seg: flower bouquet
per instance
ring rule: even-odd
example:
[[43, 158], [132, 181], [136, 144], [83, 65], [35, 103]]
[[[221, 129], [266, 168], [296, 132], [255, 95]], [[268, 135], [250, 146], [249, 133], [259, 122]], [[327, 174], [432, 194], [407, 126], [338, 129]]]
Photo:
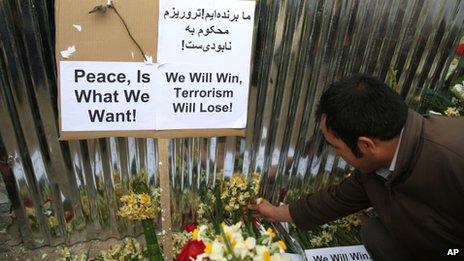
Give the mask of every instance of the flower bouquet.
[[296, 235], [301, 244], [307, 249], [327, 247], [344, 246], [361, 244], [360, 231], [362, 220], [365, 216], [371, 216], [371, 209], [353, 214], [338, 220], [325, 224], [314, 230], [310, 231], [303, 231], [299, 229], [293, 224], [290, 229], [291, 233]]
[[464, 38], [462, 38], [460, 43], [455, 51], [454, 57], [448, 68], [443, 86], [438, 86], [438, 88], [418, 88], [417, 91], [418, 95], [411, 101], [412, 105], [417, 108], [422, 112], [431, 111], [429, 112], [445, 115], [451, 117], [460, 116], [464, 116]]
[[218, 234], [212, 226], [205, 225], [201, 225], [192, 232], [192, 238], [181, 248], [177, 258], [178, 261], [196, 260], [262, 260], [291, 260], [288, 256], [283, 255], [287, 248], [285, 243], [281, 240], [278, 240], [275, 233], [271, 228], [266, 229], [260, 224], [258, 236], [250, 235], [243, 222], [239, 221], [237, 224], [229, 225], [222, 223]]
[[236, 174], [228, 180], [218, 182], [214, 187], [200, 193], [201, 202], [196, 213], [196, 221], [198, 225], [190, 224], [185, 228], [191, 238], [181, 246], [177, 253], [177, 260], [291, 260], [284, 253], [287, 249], [287, 245], [270, 225], [264, 225], [252, 217], [246, 205], [259, 201], [258, 195], [259, 189], [259, 174], [251, 174], [248, 178], [241, 174]]
[[147, 256], [146, 249], [134, 238], [125, 238], [122, 242], [111, 246], [108, 250], [100, 250], [98, 254], [93, 257], [90, 256], [90, 249], [85, 253], [78, 254], [74, 254], [69, 248], [65, 247], [61, 249], [59, 261], [114, 261], [116, 260], [133, 261], [145, 260]]
[[158, 243], [154, 225], [154, 219], [160, 212], [160, 189], [158, 188], [149, 189], [148, 185], [145, 183], [143, 175], [133, 180], [132, 185], [131, 183], [132, 190], [129, 194], [122, 196], [120, 200], [122, 204], [118, 211], [118, 215], [124, 218], [135, 221], [141, 221], [146, 242], [147, 253], [150, 261], [159, 261], [163, 260], [160, 248]]

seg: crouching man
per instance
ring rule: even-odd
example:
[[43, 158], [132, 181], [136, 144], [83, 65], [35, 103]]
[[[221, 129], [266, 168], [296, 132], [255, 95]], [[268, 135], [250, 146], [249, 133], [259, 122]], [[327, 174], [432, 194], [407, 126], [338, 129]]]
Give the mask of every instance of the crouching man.
[[294, 203], [277, 207], [265, 201], [258, 205], [249, 205], [255, 216], [272, 221], [283, 221], [294, 222], [299, 228], [308, 230], [372, 206], [378, 215], [364, 223], [360, 233], [363, 243], [374, 260], [437, 260], [446, 258], [450, 249], [458, 249], [458, 256], [464, 257], [464, 121], [462, 117], [423, 116], [409, 109], [399, 95], [378, 79], [364, 75], [355, 75], [331, 84], [323, 94], [318, 106], [319, 127], [326, 141], [340, 157], [358, 170], [340, 183], [309, 195], [304, 195]]

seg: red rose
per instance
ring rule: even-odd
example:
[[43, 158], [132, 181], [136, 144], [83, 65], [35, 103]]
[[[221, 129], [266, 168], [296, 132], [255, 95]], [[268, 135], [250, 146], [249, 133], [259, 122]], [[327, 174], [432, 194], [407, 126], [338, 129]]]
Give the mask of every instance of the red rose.
[[205, 244], [201, 241], [195, 240], [190, 240], [183, 246], [178, 255], [176, 259], [176, 261], [190, 261], [192, 257], [194, 260], [198, 255], [204, 253], [205, 248]]
[[189, 232], [193, 232], [197, 227], [194, 223], [189, 223], [191, 224], [187, 224], [185, 227], [185, 231]]
[[464, 56], [464, 43], [461, 43], [461, 45], [460, 43], [456, 49], [456, 54], [459, 56]]

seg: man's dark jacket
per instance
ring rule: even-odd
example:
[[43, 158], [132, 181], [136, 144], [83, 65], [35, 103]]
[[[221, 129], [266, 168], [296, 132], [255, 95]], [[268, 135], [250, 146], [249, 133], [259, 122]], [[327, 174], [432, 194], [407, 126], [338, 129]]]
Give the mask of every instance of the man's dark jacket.
[[464, 121], [462, 117], [451, 118], [439, 116], [422, 116], [410, 110], [408, 115], [398, 153], [395, 169], [386, 180], [375, 173], [365, 174], [356, 172], [340, 183], [313, 194], [303, 196], [289, 207], [291, 216], [296, 225], [303, 229], [311, 229], [317, 226], [372, 206], [387, 229], [413, 256], [429, 259], [433, 256], [440, 257], [445, 257], [449, 249], [460, 248], [460, 254], [464, 256]]

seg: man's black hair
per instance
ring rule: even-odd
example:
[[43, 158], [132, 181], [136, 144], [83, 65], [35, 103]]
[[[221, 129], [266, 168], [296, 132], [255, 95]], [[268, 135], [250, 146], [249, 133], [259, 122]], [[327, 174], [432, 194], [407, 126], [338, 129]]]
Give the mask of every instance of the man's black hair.
[[326, 127], [337, 137], [344, 141], [357, 158], [363, 155], [357, 145], [357, 141], [360, 136], [364, 136], [384, 140], [388, 140], [399, 135], [406, 121], [408, 109], [401, 96], [390, 88], [383, 82], [377, 78], [359, 73], [332, 83], [322, 95], [317, 110], [317, 116], [319, 120], [323, 113], [326, 115]]

